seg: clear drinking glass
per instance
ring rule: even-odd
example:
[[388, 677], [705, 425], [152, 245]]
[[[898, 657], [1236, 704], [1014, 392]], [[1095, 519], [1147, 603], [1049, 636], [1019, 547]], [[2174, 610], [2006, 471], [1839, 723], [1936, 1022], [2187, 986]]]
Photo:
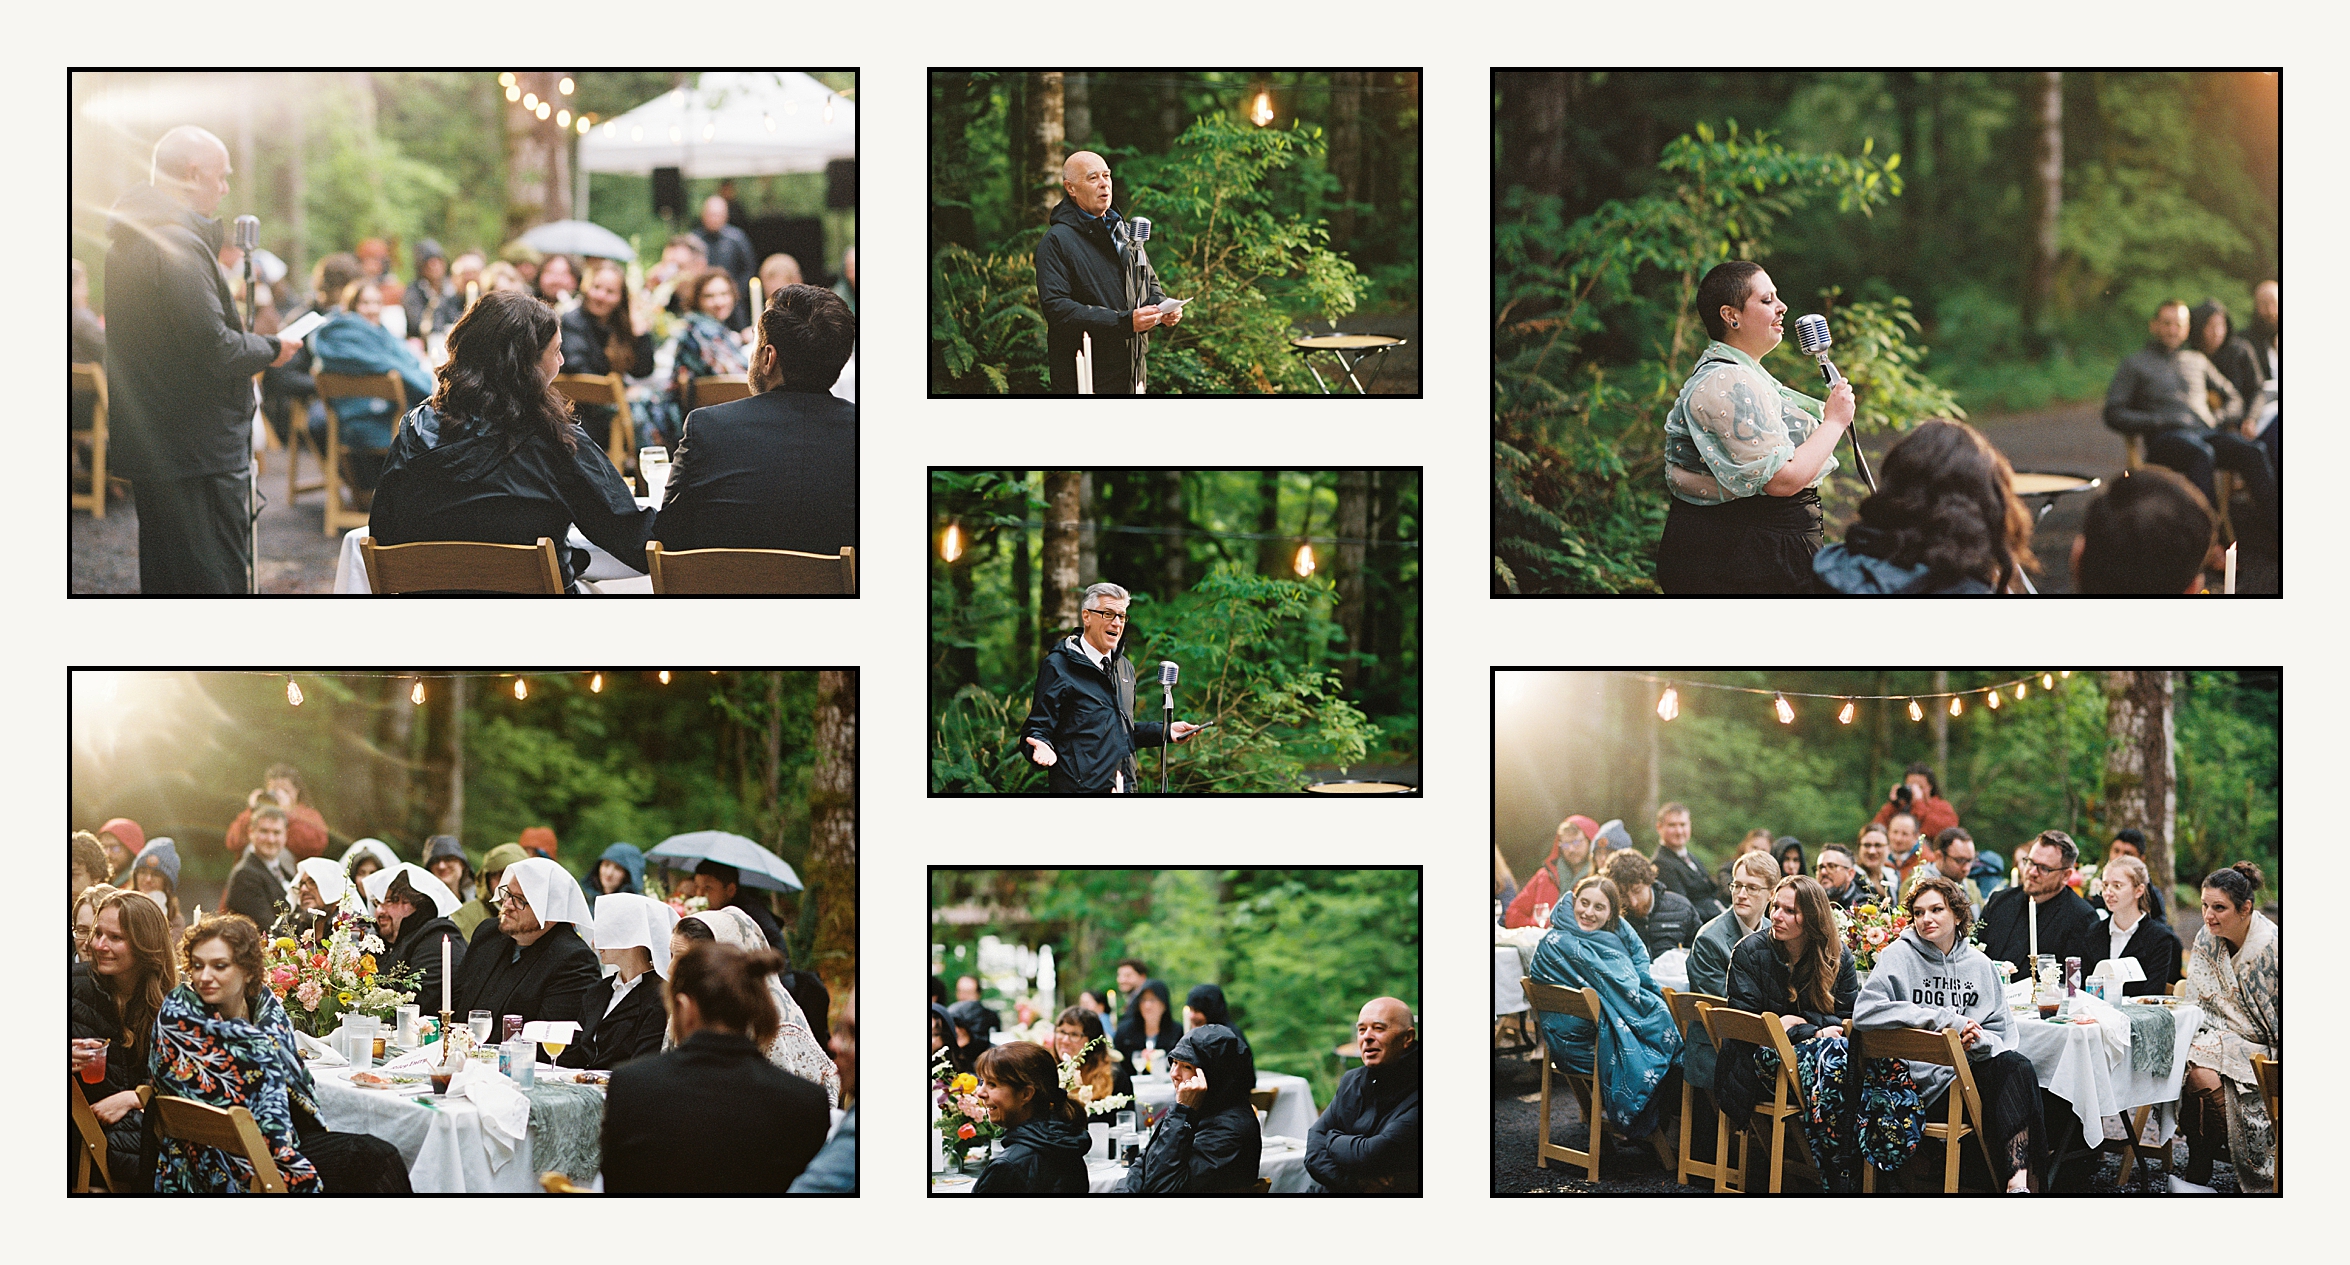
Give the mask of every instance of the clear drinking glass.
[[666, 447], [650, 446], [640, 449], [639, 457], [640, 471], [643, 477], [647, 496], [657, 504], [663, 500], [670, 470], [670, 457]]
[[485, 1044], [490, 1041], [495, 1021], [495, 1017], [492, 1012], [486, 1009], [469, 1010], [468, 1023], [478, 1044]]

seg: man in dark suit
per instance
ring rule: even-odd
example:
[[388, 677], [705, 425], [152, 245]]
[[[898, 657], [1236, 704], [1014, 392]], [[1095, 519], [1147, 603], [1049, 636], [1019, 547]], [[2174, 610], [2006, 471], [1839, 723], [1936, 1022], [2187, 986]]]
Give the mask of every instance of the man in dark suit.
[[1680, 803], [1666, 803], [1658, 811], [1654, 820], [1660, 844], [1650, 859], [1655, 866], [1658, 882], [1690, 903], [1699, 924], [1719, 915], [1724, 908], [1717, 894], [1714, 882], [1704, 866], [1687, 851], [1692, 832], [1689, 810]]
[[458, 968], [454, 1002], [459, 1013], [480, 1008], [498, 1016], [518, 1013], [526, 1022], [541, 1020], [576, 1021], [583, 994], [600, 978], [599, 960], [577, 932], [576, 924], [591, 921], [577, 882], [555, 862], [535, 856], [508, 865], [498, 889], [499, 919], [479, 925]]
[[761, 341], [753, 356], [750, 379], [755, 394], [745, 399], [695, 410], [686, 420], [655, 532], [667, 552], [713, 547], [781, 549], [828, 555], [857, 542], [857, 407], [829, 393], [856, 345], [856, 319], [837, 295], [811, 285], [779, 287], [762, 316]]
[[2020, 875], [2020, 885], [1999, 891], [1984, 905], [1982, 942], [1986, 955], [1996, 963], [2013, 964], [2017, 969], [2010, 979], [2028, 978], [2033, 924], [2026, 905], [2036, 906], [2037, 947], [2043, 956], [2054, 956], [2060, 965], [2066, 957], [2080, 957], [2086, 967], [2108, 955], [2102, 925], [2089, 903], [2067, 886], [2079, 856], [2076, 843], [2063, 831], [2044, 831], [2031, 846]]

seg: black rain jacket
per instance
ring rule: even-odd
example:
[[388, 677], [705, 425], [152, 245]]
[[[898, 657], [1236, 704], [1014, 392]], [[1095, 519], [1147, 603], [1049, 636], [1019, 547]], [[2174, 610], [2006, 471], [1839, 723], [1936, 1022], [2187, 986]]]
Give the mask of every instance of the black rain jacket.
[[1021, 754], [1033, 760], [1036, 751], [1024, 739], [1042, 738], [1056, 753], [1057, 763], [1048, 770], [1049, 791], [1058, 794], [1098, 794], [1111, 792], [1115, 776], [1123, 769], [1128, 793], [1139, 790], [1135, 750], [1164, 744], [1166, 726], [1161, 722], [1134, 722], [1135, 669], [1117, 648], [1100, 668], [1094, 667], [1072, 635], [1053, 648], [1040, 664], [1031, 710], [1019, 733]]
[[1327, 1190], [1339, 1193], [1420, 1194], [1422, 1163], [1421, 1116], [1422, 1065], [1420, 1040], [1414, 1039], [1401, 1054], [1382, 1067], [1361, 1066], [1345, 1074], [1332, 1101], [1310, 1129], [1305, 1163], [1309, 1173]]
[[[1849, 1029], [1859, 987], [1851, 950], [1843, 948], [1832, 994], [1834, 1012], [1805, 1011], [1800, 1007], [1791, 969], [1766, 929], [1740, 939], [1732, 954], [1728, 974], [1727, 997], [1730, 1008], [1768, 1015], [1801, 1014], [1804, 1021], [1786, 1032], [1791, 1047], [1813, 1039], [1822, 1027], [1839, 1026]], [[1715, 1068], [1715, 1094], [1722, 1111], [1740, 1121], [1771, 1096], [1772, 1085], [1764, 1080], [1753, 1056], [1755, 1045], [1733, 1040], [1722, 1043]]]
[[1148, 1147], [1132, 1167], [1120, 1189], [1124, 1193], [1157, 1194], [1192, 1193], [1245, 1193], [1253, 1190], [1261, 1160], [1262, 1133], [1249, 1098], [1255, 1082], [1245, 1074], [1251, 1061], [1237, 1033], [1220, 1025], [1207, 1025], [1190, 1032], [1176, 1044], [1170, 1058], [1197, 1066], [1207, 1073], [1208, 1088], [1203, 1102], [1195, 1108], [1177, 1104], [1154, 1130]]
[[1101, 395], [1134, 393], [1136, 351], [1147, 348], [1149, 335], [1134, 333], [1131, 318], [1136, 307], [1165, 298], [1143, 248], [1141, 273], [1145, 294], [1130, 296], [1118, 235], [1125, 232], [1124, 220], [1112, 206], [1101, 218], [1088, 217], [1066, 198], [1055, 207], [1034, 255], [1040, 309], [1047, 322], [1051, 392], [1070, 395], [1077, 392], [1075, 358], [1082, 347], [1082, 335], [1092, 334], [1094, 392]]
[[1039, 1117], [1014, 1126], [1003, 1135], [1003, 1153], [989, 1163], [972, 1188], [972, 1194], [1025, 1194], [1082, 1195], [1088, 1193], [1089, 1185], [1085, 1154], [1092, 1140], [1084, 1125]]

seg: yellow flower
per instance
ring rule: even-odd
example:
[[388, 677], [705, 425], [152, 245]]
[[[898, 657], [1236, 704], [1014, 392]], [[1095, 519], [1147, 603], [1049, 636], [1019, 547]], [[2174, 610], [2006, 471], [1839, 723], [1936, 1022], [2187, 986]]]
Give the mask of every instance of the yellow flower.
[[976, 1089], [978, 1085], [977, 1079], [974, 1075], [967, 1073], [957, 1075], [952, 1083], [953, 1089], [959, 1093], [967, 1093]]
[[363, 975], [373, 975], [378, 971], [376, 960], [372, 955], [363, 955], [360, 960], [360, 969]]
[[336, 994], [340, 1003], [346, 1006], [350, 1005], [354, 999], [354, 994], [349, 991], [343, 991]]
[[1863, 916], [1874, 916], [1880, 912], [1877, 906], [1873, 904], [1864, 904], [1858, 908], [1857, 913]]
[[282, 951], [289, 952], [294, 951], [299, 947], [291, 937], [281, 937], [274, 942], [274, 947]]

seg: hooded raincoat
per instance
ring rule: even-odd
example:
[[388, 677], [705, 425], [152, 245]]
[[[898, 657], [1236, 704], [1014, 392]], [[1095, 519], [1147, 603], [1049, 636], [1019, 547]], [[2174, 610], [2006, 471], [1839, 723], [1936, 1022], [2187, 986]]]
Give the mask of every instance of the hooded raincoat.
[[1081, 1195], [1089, 1192], [1085, 1155], [1092, 1139], [1083, 1125], [1040, 1116], [1015, 1125], [1001, 1136], [1003, 1152], [988, 1163], [972, 1189], [972, 1194], [1034, 1194]]
[[1106, 794], [1121, 784], [1127, 793], [1136, 792], [1139, 772], [1135, 751], [1165, 743], [1164, 722], [1134, 722], [1135, 668], [1116, 646], [1097, 668], [1073, 635], [1055, 646], [1040, 663], [1031, 709], [1019, 733], [1021, 753], [1034, 760], [1034, 748], [1024, 740], [1038, 738], [1053, 748], [1057, 762], [1047, 770], [1049, 790], [1057, 794]]
[[1190, 1033], [1177, 1043], [1170, 1057], [1203, 1070], [1207, 1076], [1206, 1092], [1197, 1106], [1175, 1105], [1153, 1131], [1149, 1145], [1132, 1167], [1120, 1189], [1124, 1193], [1156, 1194], [1243, 1193], [1254, 1188], [1262, 1151], [1262, 1133], [1249, 1097], [1255, 1082], [1247, 1075], [1251, 1060], [1238, 1034], [1220, 1025], [1207, 1025]]

